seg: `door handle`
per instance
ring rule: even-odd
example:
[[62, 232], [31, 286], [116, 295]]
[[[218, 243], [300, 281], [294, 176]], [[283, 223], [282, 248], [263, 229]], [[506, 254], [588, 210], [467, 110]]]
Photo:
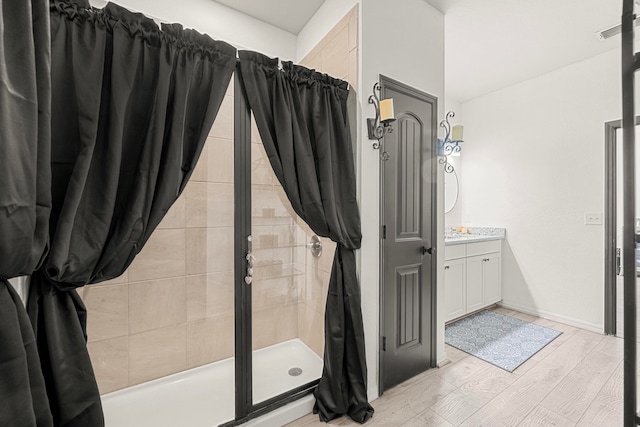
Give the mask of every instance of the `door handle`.
[[245, 283], [248, 285], [252, 284], [253, 269], [255, 258], [252, 253], [252, 235], [247, 236], [248, 251], [246, 257], [247, 263], [248, 265], [247, 270], [247, 274], [244, 279]]
[[435, 254], [436, 250], [437, 249], [432, 247], [428, 248], [424, 246], [423, 245], [420, 249], [421, 254], [423, 255], [427, 254], [427, 253], [431, 255]]

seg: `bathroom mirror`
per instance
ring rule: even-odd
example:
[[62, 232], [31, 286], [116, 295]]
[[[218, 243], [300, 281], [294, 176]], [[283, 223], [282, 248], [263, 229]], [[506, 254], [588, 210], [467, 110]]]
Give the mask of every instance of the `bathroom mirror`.
[[444, 205], [445, 213], [451, 212], [456, 205], [459, 193], [459, 184], [457, 174], [454, 168], [450, 173], [446, 172], [444, 174]]

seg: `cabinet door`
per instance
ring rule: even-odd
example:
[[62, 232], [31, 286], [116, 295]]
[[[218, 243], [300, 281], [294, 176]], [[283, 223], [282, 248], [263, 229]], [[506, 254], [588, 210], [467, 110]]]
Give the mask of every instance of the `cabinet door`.
[[480, 309], [484, 306], [483, 279], [483, 267], [485, 256], [474, 256], [467, 258], [466, 266], [467, 270], [466, 281], [466, 313]]
[[444, 285], [445, 307], [445, 321], [452, 320], [465, 314], [466, 305], [465, 280], [466, 271], [464, 258], [447, 261], [445, 262], [444, 271]]
[[501, 257], [500, 253], [492, 253], [483, 256], [483, 283], [484, 301], [485, 305], [492, 304], [501, 300]]

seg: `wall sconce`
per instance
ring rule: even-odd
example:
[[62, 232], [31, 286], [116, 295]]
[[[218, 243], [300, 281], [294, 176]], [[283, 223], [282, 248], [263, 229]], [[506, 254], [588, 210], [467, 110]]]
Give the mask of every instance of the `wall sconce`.
[[455, 115], [454, 111], [449, 111], [446, 115], [444, 120], [440, 121], [440, 126], [445, 129], [445, 135], [444, 139], [438, 139], [438, 144], [439, 156], [443, 156], [439, 160], [439, 164], [444, 164], [444, 169], [446, 173], [452, 173], [454, 169], [453, 165], [448, 162], [448, 156], [457, 154], [461, 152], [461, 144], [463, 141], [463, 125], [457, 125], [451, 126], [449, 119], [454, 117]]
[[371, 140], [378, 140], [373, 145], [374, 149], [380, 149], [380, 143], [386, 132], [392, 132], [393, 130], [390, 125], [395, 120], [393, 102], [393, 98], [380, 100], [378, 95], [381, 89], [379, 84], [377, 81], [373, 87], [373, 94], [369, 96], [368, 102], [374, 105], [376, 115], [375, 118], [367, 118], [368, 132], [368, 138]]

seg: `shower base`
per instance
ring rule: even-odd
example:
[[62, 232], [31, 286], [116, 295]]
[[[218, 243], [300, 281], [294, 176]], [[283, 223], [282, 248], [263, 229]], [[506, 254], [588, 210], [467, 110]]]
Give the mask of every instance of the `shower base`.
[[[234, 358], [224, 360], [110, 393], [102, 396], [106, 427], [211, 427], [235, 419], [235, 397]], [[258, 403], [319, 378], [322, 372], [323, 361], [298, 338], [264, 348], [253, 352], [253, 402]]]

